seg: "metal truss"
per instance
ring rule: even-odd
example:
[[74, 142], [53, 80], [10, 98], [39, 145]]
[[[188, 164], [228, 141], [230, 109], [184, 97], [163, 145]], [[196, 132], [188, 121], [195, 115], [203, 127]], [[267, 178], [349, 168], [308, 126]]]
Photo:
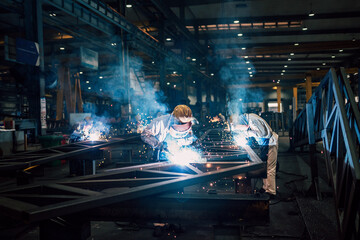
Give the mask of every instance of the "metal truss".
[[0, 173], [7, 173], [35, 166], [40, 165], [51, 162], [56, 160], [67, 159], [71, 157], [75, 157], [82, 154], [91, 153], [105, 147], [120, 144], [126, 144], [132, 141], [141, 139], [139, 136], [126, 136], [128, 137], [121, 138], [111, 139], [107, 141], [87, 141], [70, 144], [48, 148], [34, 151], [30, 151], [22, 153], [6, 156], [0, 160]]
[[156, 163], [118, 169], [99, 175], [81, 177], [51, 184], [47, 184], [14, 189], [0, 192], [0, 205], [1, 213], [28, 223], [35, 222], [52, 218], [76, 213], [99, 207], [107, 206], [113, 204], [171, 191], [177, 191], [182, 188], [204, 182], [216, 180], [226, 177], [231, 176], [258, 169], [263, 167], [264, 163], [254, 163], [234, 162], [230, 164], [226, 163], [212, 163], [210, 172], [207, 163], [202, 164], [181, 166], [165, 162]]
[[332, 184], [336, 202], [336, 209], [339, 225], [340, 239], [360, 239], [360, 234], [359, 230], [360, 224], [360, 165], [359, 161], [360, 123], [360, 117], [359, 108], [355, 101], [355, 98], [343, 67], [337, 70], [331, 68], [311, 97], [306, 107], [295, 121], [293, 129], [294, 142], [294, 146], [301, 146], [307, 144], [314, 145], [316, 141], [322, 140], [327, 164], [328, 176]]
[[[177, 217], [185, 219], [190, 215], [185, 211], [176, 211], [173, 206], [179, 205], [179, 201], [184, 201], [182, 207], [196, 212], [195, 216], [204, 220], [210, 218], [215, 221], [220, 214], [222, 219], [229, 220], [241, 218], [242, 214], [251, 214], [247, 212], [261, 202], [262, 209], [268, 211], [268, 199], [258, 196], [233, 194], [210, 196], [206, 193], [200, 194], [196, 193], [192, 194], [184, 193], [184, 188], [201, 183], [206, 183], [259, 170], [266, 169], [266, 163], [260, 161], [256, 154], [252, 150], [240, 149], [236, 146], [232, 146], [229, 133], [225, 133], [222, 129], [210, 129], [200, 139], [203, 156], [207, 161], [203, 163], [191, 163], [183, 166], [167, 162], [157, 162], [106, 170], [100, 174], [54, 181], [53, 183], [36, 185], [5, 190], [0, 192], [0, 212], [13, 218], [29, 223], [37, 222], [57, 217], [66, 216], [78, 213], [89, 218], [103, 216], [110, 210], [101, 211], [97, 209], [111, 209], [114, 204], [121, 207], [116, 207], [119, 217], [125, 217], [129, 209], [133, 209], [133, 215], [143, 216], [143, 212], [137, 208], [144, 208], [144, 199], [152, 199], [164, 203], [155, 209], [148, 203], [145, 211], [149, 214], [145, 217], [153, 219], [161, 212], [175, 211], [176, 215], [170, 214], [165, 218]], [[211, 202], [211, 205], [220, 211], [210, 214], [208, 208], [198, 208], [202, 201]], [[235, 214], [230, 211], [223, 213], [223, 203], [228, 202], [229, 206], [239, 206], [235, 209], [243, 210]], [[262, 210], [257, 217], [263, 218], [266, 214]], [[181, 192], [181, 196], [170, 195], [174, 192]], [[166, 193], [169, 195], [158, 195]]]

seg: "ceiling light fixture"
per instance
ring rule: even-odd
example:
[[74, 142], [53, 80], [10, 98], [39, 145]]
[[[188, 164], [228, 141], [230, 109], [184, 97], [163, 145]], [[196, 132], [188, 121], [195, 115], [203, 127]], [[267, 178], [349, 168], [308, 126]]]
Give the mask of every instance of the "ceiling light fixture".
[[321, 64], [325, 66], [327, 64], [325, 62]]
[[243, 47], [240, 49], [245, 50], [246, 50], [246, 47]]
[[343, 52], [343, 49], [340, 49], [339, 52]]
[[238, 20], [234, 20], [233, 23], [237, 24], [241, 21]]
[[103, 79], [103, 76], [99, 76], [99, 79]]
[[79, 74], [83, 74], [82, 70], [81, 72], [80, 70]]
[[299, 43], [294, 43], [294, 46], [299, 46]]
[[318, 66], [317, 70], [319, 71], [320, 69]]
[[64, 48], [63, 46], [59, 48], [62, 52], [63, 51], [65, 50], [65, 46]]
[[331, 58], [335, 58], [335, 55], [332, 55]]
[[253, 75], [250, 75], [250, 77], [253, 77]]
[[166, 38], [166, 41], [171, 41], [173, 39], [169, 38]]
[[196, 58], [194, 58], [191, 60], [195, 62], [196, 60]]
[[238, 33], [238, 34], [236, 35], [240, 37], [244, 35], [242, 33]]
[[247, 61], [246, 60], [246, 64], [249, 64], [251, 62]]
[[91, 88], [92, 87], [88, 87], [89, 91]]
[[288, 58], [288, 61], [291, 61], [291, 58]]
[[305, 26], [303, 27], [302, 28], [303, 31], [307, 31], [309, 29]]
[[214, 73], [209, 74], [212, 76], [214, 76]]
[[248, 56], [244, 56], [244, 58], [248, 58]]
[[281, 75], [284, 75], [284, 73], [281, 73]]
[[283, 66], [286, 68], [289, 66], [285, 65]]
[[126, 8], [132, 8], [132, 5], [130, 4], [126, 4]]
[[312, 11], [310, 11], [308, 15], [310, 17], [316, 16], [314, 15], [316, 14]]
[[291, 56], [294, 56], [294, 53], [290, 53]]

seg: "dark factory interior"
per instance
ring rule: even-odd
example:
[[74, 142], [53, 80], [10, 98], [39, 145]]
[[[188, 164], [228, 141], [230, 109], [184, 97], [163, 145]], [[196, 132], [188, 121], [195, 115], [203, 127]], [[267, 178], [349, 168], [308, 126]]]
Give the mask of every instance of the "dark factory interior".
[[272, 0], [0, 0], [0, 239], [33, 240], [116, 240], [180, 239], [187, 240], [265, 240], [269, 239], [328, 240], [360, 240], [360, 75], [360, 0]]

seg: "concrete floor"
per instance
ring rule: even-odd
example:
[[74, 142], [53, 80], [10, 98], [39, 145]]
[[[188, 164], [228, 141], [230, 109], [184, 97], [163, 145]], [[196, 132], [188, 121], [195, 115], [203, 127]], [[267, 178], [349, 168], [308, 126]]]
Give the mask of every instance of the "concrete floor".
[[[221, 227], [214, 228], [213, 226], [199, 225], [182, 225], [181, 231], [177, 228], [172, 227], [164, 228], [158, 237], [154, 237], [154, 228], [151, 224], [139, 226], [134, 224], [113, 222], [97, 222], [95, 221], [91, 223], [91, 236], [89, 239], [99, 240], [106, 239], [110, 240], [121, 239], [127, 240], [166, 239], [202, 240], [235, 239], [263, 239], [286, 239], [317, 240], [324, 239], [328, 240], [337, 239], [337, 230], [334, 203], [330, 188], [326, 183], [326, 173], [324, 160], [321, 153], [321, 145], [318, 146], [318, 151], [320, 183], [320, 187], [323, 198], [320, 202], [312, 195], [308, 193], [311, 183], [311, 179], [309, 163], [309, 157], [307, 151], [292, 153], [288, 152], [289, 146], [289, 138], [286, 136], [280, 136], [278, 161], [280, 165], [277, 175], [278, 197], [274, 200], [270, 200], [270, 221], [268, 225], [262, 226], [244, 226], [234, 229], [228, 229]], [[18, 239], [29, 240], [39, 239], [39, 234], [38, 227], [34, 229]], [[68, 171], [56, 166], [50, 171], [54, 171], [53, 178], [61, 177], [66, 175]], [[256, 186], [261, 188], [261, 180], [257, 180]]]

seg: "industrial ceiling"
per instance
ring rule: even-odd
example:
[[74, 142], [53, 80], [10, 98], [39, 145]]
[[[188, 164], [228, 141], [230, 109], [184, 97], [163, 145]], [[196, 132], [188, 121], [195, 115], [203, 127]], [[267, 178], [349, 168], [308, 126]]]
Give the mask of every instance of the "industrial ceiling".
[[[271, 1], [261, 0], [208, 0], [166, 0], [131, 0], [125, 2], [118, 0], [44, 0], [42, 5], [44, 25], [44, 44], [45, 66], [50, 66], [60, 61], [78, 61], [78, 50], [80, 46], [89, 48], [99, 52], [100, 58], [98, 75], [112, 74], [112, 67], [105, 67], [112, 64], [118, 55], [116, 49], [122, 48], [125, 41], [133, 56], [138, 56], [130, 61], [130, 65], [141, 65], [146, 78], [159, 75], [159, 65], [165, 63], [158, 60], [165, 56], [166, 74], [181, 76], [187, 66], [200, 77], [220, 84], [271, 87], [275, 85], [290, 86], [303, 82], [306, 75], [311, 75], [314, 80], [320, 80], [331, 67], [344, 66], [352, 73], [359, 66], [360, 40], [360, 0], [320, 0], [316, 1], [278, 0]], [[0, 3], [0, 18], [1, 40], [6, 36], [25, 36], [26, 14], [34, 14], [34, 10], [28, 11], [21, 0], [5, 0]], [[1, 58], [2, 68], [10, 63]]]

